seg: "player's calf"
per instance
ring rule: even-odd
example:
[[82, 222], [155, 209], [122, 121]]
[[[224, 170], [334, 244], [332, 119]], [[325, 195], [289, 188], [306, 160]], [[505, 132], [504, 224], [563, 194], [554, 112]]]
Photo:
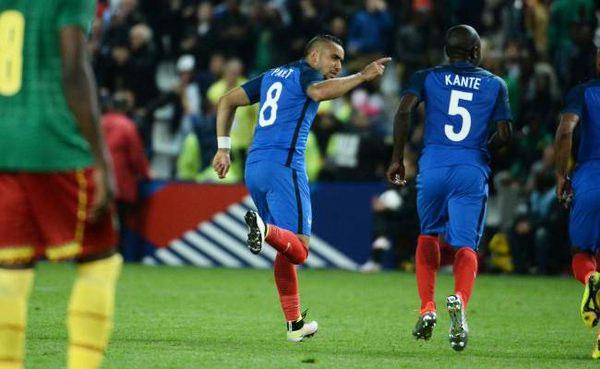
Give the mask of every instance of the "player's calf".
[[33, 269], [0, 269], [0, 367], [4, 368], [19, 369], [24, 368], [23, 364], [25, 352], [25, 331], [28, 299], [32, 284], [34, 274]]
[[116, 284], [122, 265], [123, 259], [118, 253], [110, 257], [80, 264], [78, 268], [76, 281], [72, 291], [68, 314], [69, 347], [68, 354], [68, 369], [95, 369], [99, 368], [103, 358], [113, 326], [114, 298]]

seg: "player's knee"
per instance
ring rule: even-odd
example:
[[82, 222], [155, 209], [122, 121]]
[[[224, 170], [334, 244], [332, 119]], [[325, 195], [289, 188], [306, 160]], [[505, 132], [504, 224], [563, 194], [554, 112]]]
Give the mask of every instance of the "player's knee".
[[310, 241], [310, 237], [305, 235], [299, 235], [301, 234], [297, 235], [299, 240], [301, 241], [304, 246], [307, 250], [309, 249]]

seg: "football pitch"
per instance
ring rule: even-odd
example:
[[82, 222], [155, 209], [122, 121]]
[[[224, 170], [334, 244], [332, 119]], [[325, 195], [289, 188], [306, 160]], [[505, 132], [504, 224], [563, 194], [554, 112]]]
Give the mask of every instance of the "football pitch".
[[[115, 330], [103, 369], [254, 368], [328, 368], [456, 368], [467, 369], [490, 368], [594, 368], [600, 365], [590, 358], [594, 332], [585, 328], [579, 318], [578, 309], [582, 287], [571, 278], [544, 278], [483, 275], [478, 278], [469, 312], [470, 335], [468, 348], [459, 354], [451, 350], [447, 340], [448, 318], [446, 311], [440, 309], [437, 327], [431, 342], [415, 341], [410, 333], [417, 318], [418, 298], [413, 274], [391, 272], [371, 275], [329, 270], [300, 270], [300, 279], [303, 307], [310, 309], [309, 316], [319, 322], [320, 332], [305, 343], [295, 344], [285, 342], [285, 329], [271, 270], [248, 270], [153, 267], [127, 264], [118, 289]], [[41, 264], [38, 268], [29, 314], [26, 368], [33, 369], [65, 367], [66, 334], [65, 322], [67, 300], [74, 274], [73, 266]], [[441, 274], [437, 294], [439, 307], [454, 283], [451, 275]]]

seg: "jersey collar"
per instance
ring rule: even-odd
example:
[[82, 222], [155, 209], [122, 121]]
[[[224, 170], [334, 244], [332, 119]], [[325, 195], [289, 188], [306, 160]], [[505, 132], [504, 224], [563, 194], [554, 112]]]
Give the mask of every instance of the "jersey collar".
[[467, 61], [460, 61], [449, 64], [452, 66], [452, 67], [461, 69], [465, 68], [473, 68], [477, 67], [472, 63]]

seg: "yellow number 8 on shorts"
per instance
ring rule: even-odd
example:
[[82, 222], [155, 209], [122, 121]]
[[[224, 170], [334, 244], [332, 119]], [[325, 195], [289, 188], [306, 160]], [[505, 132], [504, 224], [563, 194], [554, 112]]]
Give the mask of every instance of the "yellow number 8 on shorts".
[[23, 14], [17, 11], [11, 10], [0, 13], [0, 95], [5, 96], [11, 96], [16, 94], [21, 90], [22, 76], [22, 66], [23, 58], [22, 54], [24, 38], [25, 20]]

